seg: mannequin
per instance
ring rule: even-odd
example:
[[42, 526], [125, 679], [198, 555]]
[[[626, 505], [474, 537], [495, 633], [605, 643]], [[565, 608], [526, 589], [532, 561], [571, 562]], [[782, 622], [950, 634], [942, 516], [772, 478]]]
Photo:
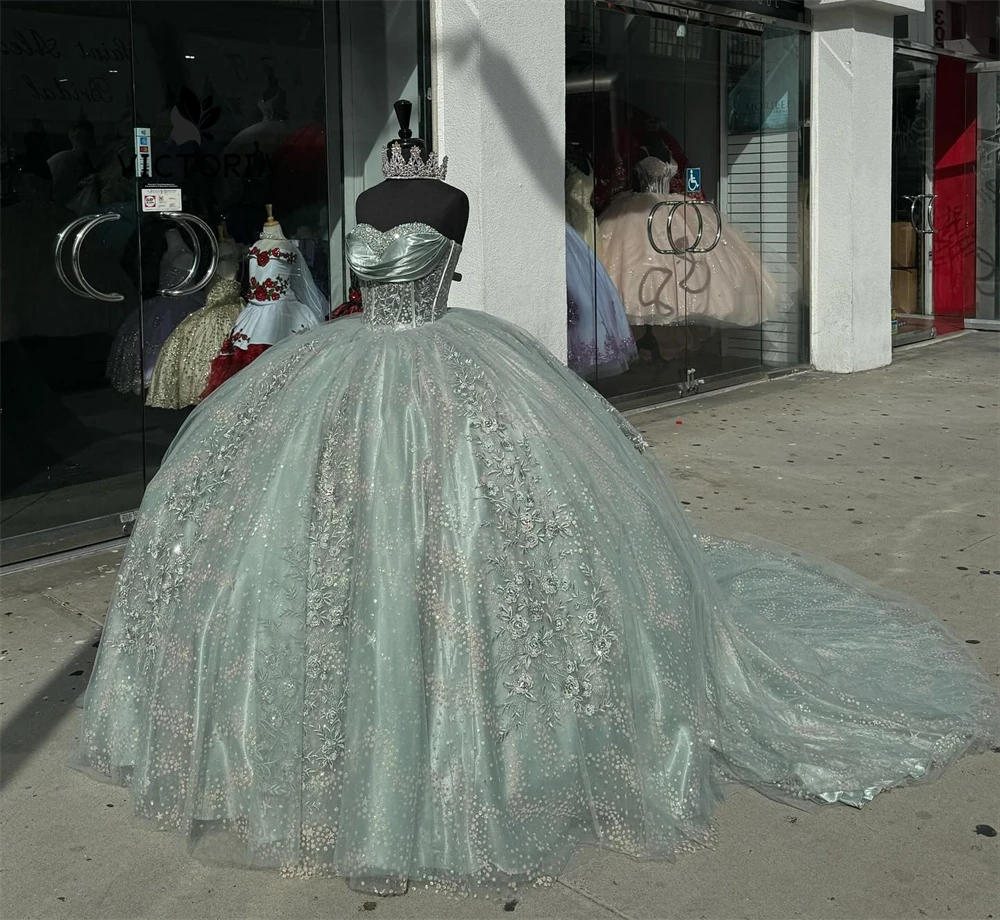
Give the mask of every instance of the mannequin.
[[242, 156], [259, 151], [267, 156], [274, 154], [286, 140], [290, 130], [287, 120], [286, 94], [278, 84], [274, 75], [270, 72], [268, 85], [257, 104], [260, 115], [259, 121], [241, 130], [229, 143], [224, 150], [224, 154], [237, 154]]
[[286, 95], [269, 69], [267, 86], [257, 105], [261, 117], [259, 121], [241, 130], [224, 148], [222, 158], [237, 156], [239, 163], [238, 169], [223, 170], [216, 182], [216, 195], [220, 207], [225, 211], [240, 203], [258, 206], [271, 199], [272, 159], [288, 138], [290, 130], [287, 120]]
[[207, 396], [223, 383], [248, 365], [267, 349], [291, 335], [301, 333], [323, 323], [330, 307], [316, 286], [296, 242], [286, 237], [269, 203], [266, 207], [268, 215], [259, 239], [249, 250], [249, 290], [246, 305], [236, 319], [211, 365], [202, 398]]
[[94, 161], [96, 148], [95, 131], [92, 124], [84, 119], [69, 129], [71, 149], [58, 152], [49, 158], [48, 163], [53, 182], [52, 195], [54, 201], [79, 215], [85, 214], [95, 210], [99, 202], [96, 171]]
[[[838, 567], [793, 550], [697, 535], [641, 433], [532, 337], [489, 310], [449, 308], [450, 280], [462, 248], [419, 216], [385, 231], [361, 224], [345, 236], [345, 262], [361, 282], [366, 312], [285, 339], [201, 404], [176, 437], [147, 490], [120, 570], [86, 698], [76, 768], [125, 788], [134, 815], [165, 831], [177, 831], [212, 861], [227, 853], [248, 865], [275, 867], [288, 879], [342, 875], [353, 890], [385, 896], [417, 888], [493, 900], [554, 882], [576, 850], [613, 850], [638, 859], [669, 858], [713, 842], [712, 810], [727, 785], [737, 781], [783, 802], [863, 804], [883, 789], [934, 778], [950, 760], [997, 744], [1000, 696], [985, 673], [925, 610]], [[393, 146], [383, 175], [408, 181], [445, 178], [446, 164]], [[289, 251], [270, 238], [253, 268], [258, 281], [284, 282]]]
[[[678, 171], [677, 162], [648, 156], [639, 161], [634, 170], [639, 191], [621, 192], [602, 213], [597, 222], [597, 253], [617, 289], [641, 351], [648, 351], [652, 361], [672, 361], [703, 346], [719, 328], [758, 328], [763, 322], [780, 318], [788, 303], [773, 274], [763, 265], [737, 226], [719, 221], [717, 214], [703, 208], [700, 216], [688, 196], [670, 191]], [[649, 245], [650, 215], [662, 202], [675, 207], [661, 210], [653, 229], [662, 252]], [[696, 253], [686, 249], [697, 240], [700, 229], [702, 240], [716, 245]], [[668, 213], [672, 239], [666, 236]]]
[[[469, 200], [464, 192], [436, 178], [411, 178], [404, 182], [394, 178], [389, 178], [360, 194], [356, 204], [356, 220], [384, 232], [402, 223], [419, 222], [427, 224], [459, 244], [463, 242], [469, 219]], [[398, 140], [392, 142], [387, 149], [398, 146], [405, 161], [409, 162], [411, 152], [416, 149], [424, 161], [428, 157], [427, 145], [422, 139], [413, 137], [409, 127], [413, 104], [407, 100], [400, 100], [393, 104], [400, 127]]]

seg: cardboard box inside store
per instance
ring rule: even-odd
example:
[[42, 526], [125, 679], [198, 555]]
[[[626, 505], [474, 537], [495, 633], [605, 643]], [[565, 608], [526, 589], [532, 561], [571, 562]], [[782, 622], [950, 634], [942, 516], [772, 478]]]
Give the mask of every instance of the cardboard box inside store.
[[917, 269], [893, 269], [891, 273], [891, 291], [892, 307], [899, 313], [911, 314], [918, 313], [919, 274]]
[[917, 267], [917, 252], [918, 246], [917, 233], [908, 221], [892, 222], [891, 233], [891, 257], [892, 267], [909, 269]]

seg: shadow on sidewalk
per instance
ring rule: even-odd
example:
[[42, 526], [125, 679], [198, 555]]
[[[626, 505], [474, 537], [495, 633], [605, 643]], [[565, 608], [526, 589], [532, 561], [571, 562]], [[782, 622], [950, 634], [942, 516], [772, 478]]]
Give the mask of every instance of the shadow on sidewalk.
[[[97, 651], [96, 646], [101, 632], [96, 631], [69, 661], [57, 665], [57, 672], [39, 687], [35, 688], [16, 714], [6, 722], [0, 742], [0, 761], [2, 765], [0, 776], [0, 788], [6, 788], [29, 762], [33, 752], [40, 747], [64, 718], [80, 718], [79, 706], [90, 678]], [[68, 749], [65, 753], [67, 762], [76, 752]]]

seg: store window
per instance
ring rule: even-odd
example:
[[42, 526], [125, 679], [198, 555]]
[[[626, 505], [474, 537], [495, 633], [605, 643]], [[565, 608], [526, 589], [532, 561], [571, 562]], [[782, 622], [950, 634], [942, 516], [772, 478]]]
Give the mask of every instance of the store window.
[[976, 216], [976, 318], [991, 324], [990, 328], [998, 328], [994, 324], [1000, 324], [1000, 71], [993, 69], [977, 73], [978, 134], [976, 171], [977, 175]]
[[[713, 15], [695, 11], [665, 17], [602, 3], [573, 3], [567, 8], [566, 211], [568, 312], [567, 335], [569, 365], [607, 396], [631, 403], [683, 395], [806, 361], [807, 263], [808, 32], [770, 17]], [[785, 4], [783, 12], [802, 12], [799, 5]]]
[[[342, 255], [344, 234], [353, 224], [355, 198], [366, 185], [380, 180], [381, 148], [397, 131], [391, 104], [400, 97], [414, 100], [414, 129], [427, 136], [428, 4], [409, 0], [334, 3], [317, 0], [175, 3], [67, 0], [10, 0], [3, 9], [0, 147], [0, 269], [3, 275], [0, 470], [4, 563], [126, 535], [145, 488], [173, 437], [209, 382], [213, 358], [241, 335], [260, 348], [307, 325], [321, 323], [348, 297]], [[277, 298], [293, 324], [239, 323], [256, 302], [268, 307]], [[248, 257], [265, 228], [269, 207], [282, 236], [253, 262]], [[228, 348], [235, 361], [253, 358], [250, 346]], [[278, 268], [294, 262], [292, 275]]]

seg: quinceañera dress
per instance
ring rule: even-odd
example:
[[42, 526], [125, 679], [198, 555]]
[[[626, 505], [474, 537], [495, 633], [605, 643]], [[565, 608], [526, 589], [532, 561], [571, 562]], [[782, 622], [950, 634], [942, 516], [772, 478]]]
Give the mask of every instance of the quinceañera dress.
[[268, 204], [268, 218], [263, 227], [261, 237], [250, 249], [248, 256], [249, 282], [246, 306], [240, 313], [212, 363], [203, 396], [207, 396], [228, 379], [250, 364], [266, 350], [290, 335], [301, 333], [322, 323], [329, 310], [329, 305], [316, 286], [309, 269], [296, 242], [286, 238], [279, 223], [274, 219]]
[[567, 178], [566, 270], [567, 278], [567, 342], [568, 364], [573, 371], [587, 379], [612, 376], [625, 372], [638, 353], [619, 294], [593, 249], [595, 236], [593, 211], [590, 203], [593, 190], [593, 177], [574, 169]]
[[[840, 569], [784, 550], [697, 537], [638, 431], [524, 331], [484, 312], [447, 308], [448, 291], [461, 247], [419, 221], [382, 232], [362, 223], [347, 236], [347, 262], [362, 284], [365, 312], [292, 336], [270, 349], [193, 411], [149, 487], [121, 569], [85, 705], [79, 764], [99, 776], [131, 787], [134, 813], [205, 844], [232, 842], [240, 859], [298, 874], [339, 874], [380, 891], [399, 891], [409, 883], [464, 890], [514, 885], [557, 875], [577, 846], [588, 844], [642, 857], [663, 857], [710, 842], [710, 816], [721, 781], [735, 780], [777, 797], [860, 805], [888, 787], [928, 778], [959, 755], [988, 746], [997, 730], [997, 697], [986, 677], [930, 614]], [[416, 175], [442, 177], [433, 160]], [[395, 152], [386, 173], [403, 169]]]
[[[647, 156], [635, 167], [644, 191], [620, 193], [600, 215], [596, 252], [620, 292], [630, 325], [669, 325], [693, 323], [711, 327], [751, 327], [780, 316], [785, 302], [771, 273], [762, 269], [760, 260], [735, 226], [719, 223], [718, 214], [703, 203], [669, 191], [678, 164]], [[654, 240], [665, 253], [656, 251], [650, 244], [648, 224], [651, 210], [662, 202], [653, 225]]]
[[222, 239], [219, 244], [219, 260], [216, 275], [208, 290], [204, 306], [187, 316], [170, 335], [158, 356], [146, 398], [147, 406], [174, 409], [182, 408], [199, 403], [206, 386], [212, 362], [244, 306], [237, 281], [238, 246], [232, 239]]
[[[203, 289], [190, 294], [175, 295], [163, 293], [144, 299], [141, 307], [132, 311], [121, 324], [110, 349], [106, 365], [106, 376], [116, 391], [128, 394], [140, 394], [149, 387], [161, 349], [181, 321], [204, 304], [206, 295]], [[168, 250], [161, 259], [159, 277], [161, 287], [166, 290], [179, 288], [189, 281], [194, 255], [175, 229], [167, 232]]]

